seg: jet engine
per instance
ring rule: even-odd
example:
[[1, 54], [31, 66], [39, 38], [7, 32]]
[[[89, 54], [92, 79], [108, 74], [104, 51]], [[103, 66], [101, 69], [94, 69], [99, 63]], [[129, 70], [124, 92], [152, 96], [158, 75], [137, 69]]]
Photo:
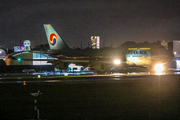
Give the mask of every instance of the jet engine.
[[70, 63], [63, 62], [60, 62], [53, 64], [56, 68], [61, 69], [67, 69], [69, 64]]
[[108, 71], [108, 66], [105, 64], [97, 64], [93, 66], [94, 70], [99, 71], [104, 71], [102, 72]]

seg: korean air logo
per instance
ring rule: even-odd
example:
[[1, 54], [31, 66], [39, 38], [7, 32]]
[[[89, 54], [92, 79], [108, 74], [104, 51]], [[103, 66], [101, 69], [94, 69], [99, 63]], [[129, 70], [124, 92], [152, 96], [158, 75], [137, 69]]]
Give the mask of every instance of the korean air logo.
[[52, 46], [56, 45], [57, 41], [57, 35], [55, 33], [51, 33], [49, 38], [50, 42], [50, 43]]

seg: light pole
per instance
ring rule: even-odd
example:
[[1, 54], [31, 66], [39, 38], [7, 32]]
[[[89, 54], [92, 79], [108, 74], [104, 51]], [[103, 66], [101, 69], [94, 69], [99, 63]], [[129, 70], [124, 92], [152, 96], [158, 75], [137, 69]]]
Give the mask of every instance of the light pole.
[[37, 101], [36, 97], [37, 97], [43, 93], [39, 91], [41, 90], [38, 90], [38, 92], [30, 93], [31, 95], [35, 97], [34, 102], [35, 105], [34, 108], [37, 112], [37, 119], [39, 119], [39, 108], [38, 110], [36, 105]]

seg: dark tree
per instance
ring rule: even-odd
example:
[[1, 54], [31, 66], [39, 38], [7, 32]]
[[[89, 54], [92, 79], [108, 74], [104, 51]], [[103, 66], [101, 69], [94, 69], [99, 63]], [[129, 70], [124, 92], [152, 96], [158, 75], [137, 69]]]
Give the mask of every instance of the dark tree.
[[41, 50], [42, 51], [46, 51], [50, 49], [48, 44], [40, 44], [42, 45], [37, 45], [31, 50], [35, 50], [40, 51]]
[[0, 73], [2, 73], [6, 72], [6, 64], [4, 60], [0, 59]]

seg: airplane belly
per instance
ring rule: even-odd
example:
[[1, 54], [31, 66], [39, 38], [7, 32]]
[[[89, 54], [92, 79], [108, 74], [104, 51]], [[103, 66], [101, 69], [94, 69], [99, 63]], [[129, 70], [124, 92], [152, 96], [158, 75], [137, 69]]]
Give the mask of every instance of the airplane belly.
[[65, 62], [72, 63], [70, 62], [75, 63], [86, 63], [90, 61], [88, 60], [80, 60], [76, 59], [74, 60], [60, 60], [61, 62]]

